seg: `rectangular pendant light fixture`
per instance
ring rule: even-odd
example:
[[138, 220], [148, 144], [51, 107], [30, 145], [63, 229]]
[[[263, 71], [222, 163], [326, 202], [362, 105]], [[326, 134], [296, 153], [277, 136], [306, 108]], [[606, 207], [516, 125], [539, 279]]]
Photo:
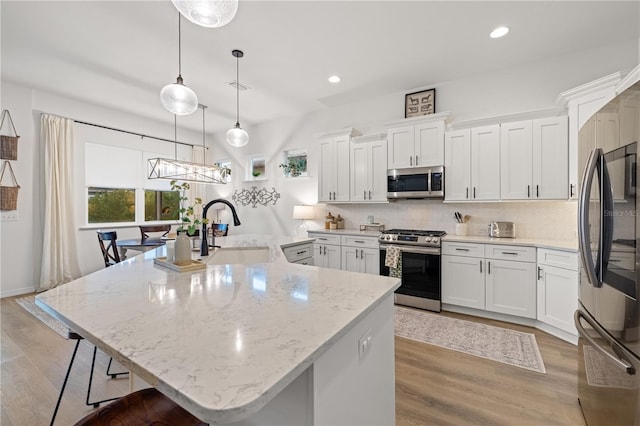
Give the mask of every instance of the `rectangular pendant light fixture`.
[[226, 184], [228, 169], [216, 166], [164, 158], [152, 158], [148, 160], [149, 179], [163, 179], [198, 182], [201, 183], [207, 183]]

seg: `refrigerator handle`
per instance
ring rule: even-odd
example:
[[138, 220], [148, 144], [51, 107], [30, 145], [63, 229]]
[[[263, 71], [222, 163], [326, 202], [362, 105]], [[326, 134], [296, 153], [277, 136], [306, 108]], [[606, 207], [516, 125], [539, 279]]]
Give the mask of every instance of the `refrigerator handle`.
[[602, 189], [601, 198], [602, 208], [604, 213], [601, 218], [600, 257], [599, 265], [601, 269], [599, 277], [604, 277], [604, 272], [609, 261], [613, 238], [613, 214], [614, 208], [613, 193], [606, 160], [603, 155], [601, 162], [601, 175]]
[[578, 204], [578, 232], [580, 248], [580, 252], [585, 270], [589, 281], [594, 287], [600, 287], [593, 261], [593, 257], [591, 251], [589, 235], [589, 199], [594, 176], [595, 176], [602, 153], [601, 148], [597, 148], [591, 152], [584, 172]]
[[630, 375], [635, 375], [636, 371], [634, 367], [628, 361], [615, 357], [599, 345], [588, 333], [581, 324], [580, 320], [583, 319], [602, 337], [609, 340], [599, 326], [588, 317], [583, 314], [580, 310], [576, 310], [574, 314], [574, 323], [578, 332], [579, 336], [583, 338], [601, 354], [610, 360], [616, 365]]

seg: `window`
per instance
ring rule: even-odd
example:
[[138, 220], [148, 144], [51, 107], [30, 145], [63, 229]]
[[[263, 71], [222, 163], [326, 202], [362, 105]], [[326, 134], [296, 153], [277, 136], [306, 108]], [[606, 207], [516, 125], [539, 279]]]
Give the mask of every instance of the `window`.
[[135, 222], [135, 189], [103, 188], [93, 187], [89, 187], [87, 192], [88, 198], [88, 223], [92, 224], [99, 223]]
[[145, 217], [145, 222], [155, 221], [178, 220], [179, 216], [179, 192], [175, 191], [167, 191], [145, 190], [145, 207], [144, 211]]

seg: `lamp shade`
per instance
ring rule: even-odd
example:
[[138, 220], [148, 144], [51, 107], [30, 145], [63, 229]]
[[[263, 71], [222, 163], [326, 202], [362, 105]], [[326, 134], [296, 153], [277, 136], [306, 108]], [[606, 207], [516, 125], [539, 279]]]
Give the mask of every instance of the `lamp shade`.
[[313, 220], [315, 217], [314, 210], [314, 206], [302, 205], [295, 205], [293, 209], [293, 219], [304, 220]]
[[237, 125], [226, 132], [226, 141], [231, 145], [235, 147], [240, 147], [244, 146], [248, 143], [249, 137], [248, 133]]
[[236, 15], [238, 7], [238, 0], [199, 0], [195, 1], [175, 0], [171, 1], [181, 14], [191, 22], [201, 26], [212, 28], [222, 27], [230, 22]]
[[160, 99], [162, 104], [167, 110], [176, 115], [188, 115], [194, 113], [198, 106], [198, 100], [197, 96], [193, 90], [181, 83], [177, 82], [164, 86], [160, 94]]

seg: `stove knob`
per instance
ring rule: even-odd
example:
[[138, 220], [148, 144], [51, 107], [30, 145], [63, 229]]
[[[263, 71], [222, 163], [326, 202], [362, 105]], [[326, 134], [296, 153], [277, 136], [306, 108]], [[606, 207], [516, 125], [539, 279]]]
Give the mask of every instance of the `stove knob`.
[[439, 238], [438, 237], [434, 237], [432, 240], [433, 243], [437, 243], [439, 242]]
[[432, 238], [431, 240], [431, 237], [425, 237], [425, 242], [431, 242]]
[[398, 236], [397, 235], [393, 235], [392, 238], [392, 240], [396, 241], [398, 238]]

